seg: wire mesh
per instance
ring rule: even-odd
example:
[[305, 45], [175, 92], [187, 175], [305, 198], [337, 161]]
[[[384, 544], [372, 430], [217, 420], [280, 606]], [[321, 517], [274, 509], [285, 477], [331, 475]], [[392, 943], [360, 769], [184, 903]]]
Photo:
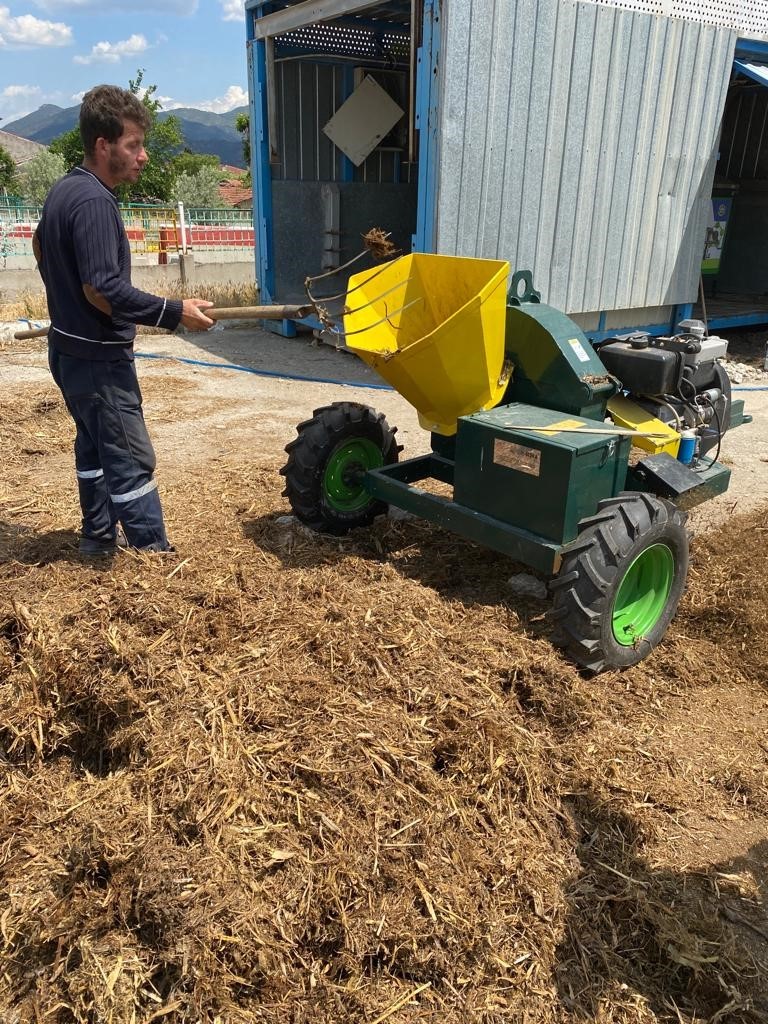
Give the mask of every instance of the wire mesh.
[[[224, 257], [238, 253], [253, 253], [255, 241], [252, 210], [228, 209], [189, 209], [185, 211], [186, 240], [187, 250]], [[134, 204], [121, 204], [120, 209], [132, 255], [150, 258], [146, 262], [167, 263], [182, 250], [183, 242], [177, 207]], [[33, 257], [32, 238], [42, 212], [40, 206], [25, 206], [10, 201], [0, 202], [0, 265], [7, 265], [9, 257]]]
[[1, 265], [5, 265], [9, 257], [24, 256], [32, 256], [32, 238], [41, 214], [41, 206], [22, 205], [15, 201], [8, 201], [0, 205], [0, 257]]
[[132, 255], [144, 255], [156, 253], [160, 256], [179, 252], [178, 214], [176, 208], [136, 204], [121, 204], [121, 213]]
[[230, 209], [200, 209], [190, 208], [185, 211], [187, 234], [187, 243], [193, 252], [211, 252], [254, 251], [254, 231], [253, 214], [251, 210]]

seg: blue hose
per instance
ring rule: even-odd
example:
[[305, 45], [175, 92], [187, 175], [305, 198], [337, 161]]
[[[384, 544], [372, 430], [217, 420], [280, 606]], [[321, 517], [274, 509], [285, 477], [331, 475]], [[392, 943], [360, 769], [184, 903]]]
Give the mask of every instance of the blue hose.
[[[341, 380], [330, 378], [310, 377], [281, 372], [262, 370], [237, 364], [204, 361], [185, 357], [166, 356], [161, 354], [135, 352], [136, 358], [159, 359], [166, 359], [188, 364], [211, 368], [234, 370], [264, 377], [289, 380], [308, 383], [319, 383], [376, 390], [389, 391], [395, 390], [388, 384]], [[768, 386], [733, 386], [731, 391], [768, 391]]]
[[310, 383], [318, 383], [377, 390], [390, 391], [395, 390], [387, 384], [350, 381], [319, 377], [310, 377], [281, 372], [262, 370], [237, 364], [204, 361], [185, 357], [166, 356], [161, 354], [135, 352], [136, 358], [142, 358], [163, 360], [167, 359], [187, 364], [211, 368], [232, 370], [244, 372], [263, 377], [289, 380]]

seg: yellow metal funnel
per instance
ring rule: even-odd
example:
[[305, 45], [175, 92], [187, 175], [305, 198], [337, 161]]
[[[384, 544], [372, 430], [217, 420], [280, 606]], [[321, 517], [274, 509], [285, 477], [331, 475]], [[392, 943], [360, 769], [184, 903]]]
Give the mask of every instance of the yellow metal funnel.
[[344, 326], [348, 346], [370, 365], [417, 409], [423, 427], [445, 435], [455, 434], [457, 417], [494, 407], [501, 401], [510, 375], [504, 361], [506, 290], [509, 262], [425, 254], [410, 254], [377, 268], [354, 275], [349, 279]]

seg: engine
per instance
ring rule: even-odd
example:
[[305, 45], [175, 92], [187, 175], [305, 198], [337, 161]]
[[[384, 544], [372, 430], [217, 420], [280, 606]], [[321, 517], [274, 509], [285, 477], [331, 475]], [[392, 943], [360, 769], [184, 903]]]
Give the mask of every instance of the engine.
[[670, 337], [654, 337], [641, 333], [620, 336], [600, 344], [598, 354], [607, 371], [617, 379], [628, 396], [652, 415], [680, 432], [695, 432], [695, 459], [718, 447], [730, 423], [731, 385], [725, 370], [718, 360], [726, 355], [728, 340], [706, 334], [705, 324], [697, 320], [684, 320], [680, 324], [681, 333]]

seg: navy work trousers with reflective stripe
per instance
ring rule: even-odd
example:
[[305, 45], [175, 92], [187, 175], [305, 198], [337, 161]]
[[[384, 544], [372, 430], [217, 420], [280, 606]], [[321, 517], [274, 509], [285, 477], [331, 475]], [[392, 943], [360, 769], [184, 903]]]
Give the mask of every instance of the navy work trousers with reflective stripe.
[[134, 362], [129, 360], [101, 361], [82, 359], [63, 354], [49, 344], [49, 366], [77, 428], [75, 443], [75, 463], [83, 518], [82, 531], [84, 536], [108, 539], [115, 536], [117, 521], [122, 525], [129, 546], [149, 550], [167, 550], [169, 546], [165, 531], [161, 505], [153, 475], [156, 459], [143, 417], [142, 400]]

